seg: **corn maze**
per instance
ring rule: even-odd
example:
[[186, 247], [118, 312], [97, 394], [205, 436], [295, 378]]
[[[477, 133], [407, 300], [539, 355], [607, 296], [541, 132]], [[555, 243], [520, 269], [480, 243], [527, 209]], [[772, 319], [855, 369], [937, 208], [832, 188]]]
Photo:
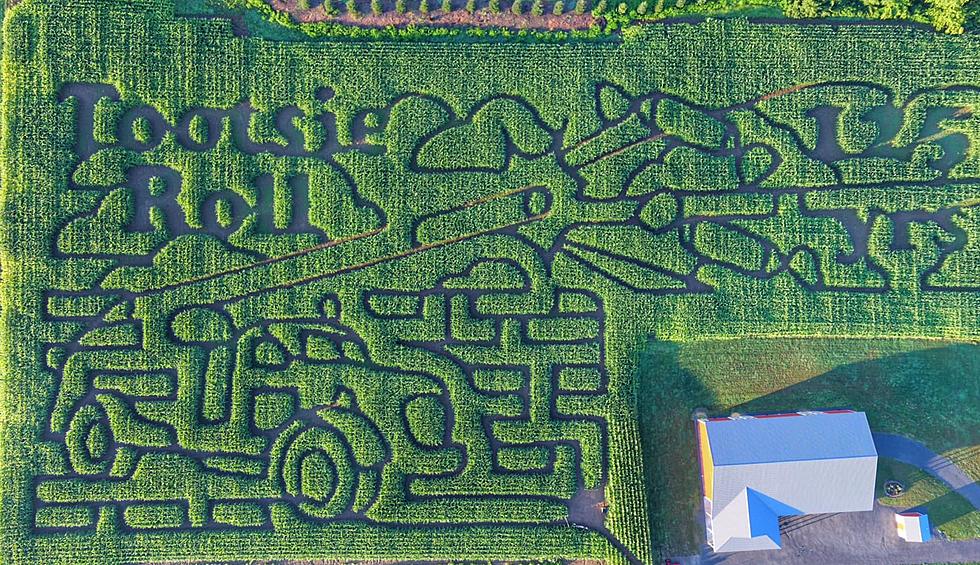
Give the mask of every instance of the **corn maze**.
[[10, 11], [4, 27], [2, 128], [3, 560], [12, 563], [114, 563], [206, 559], [604, 559], [616, 564], [654, 561], [642, 476], [632, 379], [636, 353], [646, 340], [732, 335], [977, 336], [980, 323], [980, 94], [977, 41], [894, 27], [802, 27], [729, 21], [655, 27], [603, 44], [283, 42], [236, 34], [227, 20], [175, 17], [171, 3], [157, 0], [51, 3], [25, 0]]

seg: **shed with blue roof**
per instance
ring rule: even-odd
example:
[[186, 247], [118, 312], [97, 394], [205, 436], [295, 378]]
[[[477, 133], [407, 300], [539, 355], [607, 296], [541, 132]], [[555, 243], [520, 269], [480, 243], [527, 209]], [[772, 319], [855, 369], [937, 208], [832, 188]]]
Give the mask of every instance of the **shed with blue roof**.
[[865, 413], [848, 410], [831, 410], [723, 418], [702, 419], [697, 422], [708, 543], [716, 552], [726, 552], [780, 548], [779, 516], [856, 511], [869, 511], [873, 509], [877, 454]]
[[898, 534], [904, 541], [921, 543], [929, 541], [932, 536], [928, 516], [923, 513], [915, 511], [909, 511], [896, 514], [896, 523]]

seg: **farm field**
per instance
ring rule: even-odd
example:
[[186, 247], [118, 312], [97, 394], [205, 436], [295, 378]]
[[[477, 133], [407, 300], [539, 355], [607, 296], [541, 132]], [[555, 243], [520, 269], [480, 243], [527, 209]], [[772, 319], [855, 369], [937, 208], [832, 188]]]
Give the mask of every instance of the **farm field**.
[[[664, 519], [698, 491], [685, 477], [658, 471], [668, 455], [691, 461], [676, 434], [695, 407], [756, 411], [851, 403], [869, 410], [873, 426], [909, 434], [944, 452], [976, 445], [976, 383], [957, 377], [978, 372], [974, 340], [980, 338], [980, 91], [980, 40], [903, 27], [799, 25], [731, 20], [634, 27], [603, 41], [337, 41], [282, 37], [217, 18], [178, 16], [170, 0], [105, 0], [64, 3], [24, 0], [6, 12], [3, 33], [0, 177], [0, 295], [2, 562], [114, 563], [283, 559], [604, 560], [609, 563], [652, 563], [690, 533]], [[813, 363], [784, 373], [767, 347], [778, 342], [788, 352], [811, 348]]]

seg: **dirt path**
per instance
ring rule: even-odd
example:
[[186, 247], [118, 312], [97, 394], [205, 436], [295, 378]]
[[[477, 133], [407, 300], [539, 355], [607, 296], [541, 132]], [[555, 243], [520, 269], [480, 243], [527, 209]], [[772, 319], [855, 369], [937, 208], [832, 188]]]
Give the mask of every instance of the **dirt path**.
[[714, 553], [707, 547], [701, 554], [674, 559], [685, 565], [834, 565], [841, 564], [888, 565], [922, 563], [967, 563], [980, 561], [980, 540], [950, 542], [937, 537], [925, 543], [907, 543], [900, 539], [895, 530], [894, 509], [876, 503], [873, 512], [851, 512], [806, 516], [795, 526], [783, 531], [781, 550], [726, 553]]

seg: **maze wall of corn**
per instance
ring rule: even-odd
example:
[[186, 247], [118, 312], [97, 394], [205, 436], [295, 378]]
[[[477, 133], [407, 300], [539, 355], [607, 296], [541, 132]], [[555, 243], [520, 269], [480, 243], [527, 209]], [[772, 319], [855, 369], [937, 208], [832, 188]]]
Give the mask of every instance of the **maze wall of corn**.
[[3, 562], [108, 564], [157, 561], [251, 559], [604, 559], [611, 563], [654, 562], [638, 434], [634, 380], [639, 349], [648, 341], [727, 336], [883, 336], [977, 338], [980, 321], [980, 41], [903, 27], [768, 24], [718, 20], [631, 28], [619, 40], [588, 43], [276, 41], [238, 34], [227, 19], [178, 17], [167, 0], [108, 0], [60, 3], [25, 0], [7, 12], [2, 35], [2, 296], [0, 476]]

